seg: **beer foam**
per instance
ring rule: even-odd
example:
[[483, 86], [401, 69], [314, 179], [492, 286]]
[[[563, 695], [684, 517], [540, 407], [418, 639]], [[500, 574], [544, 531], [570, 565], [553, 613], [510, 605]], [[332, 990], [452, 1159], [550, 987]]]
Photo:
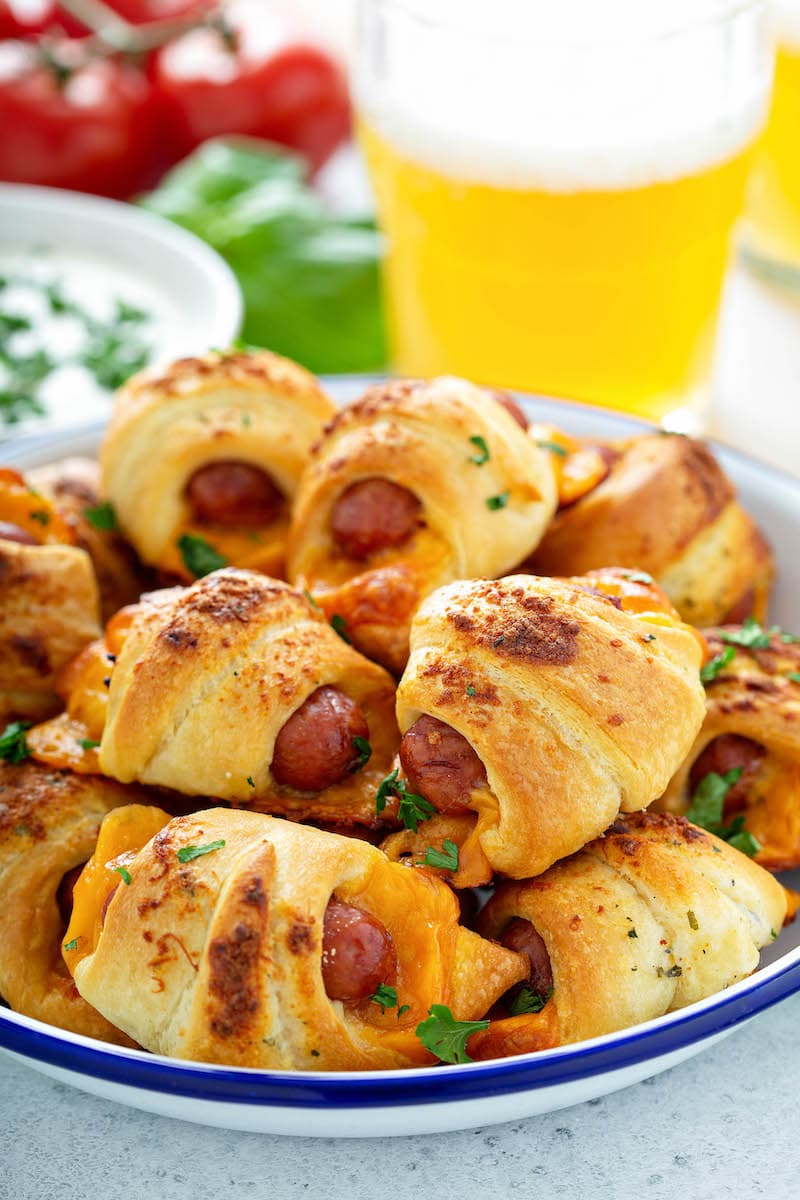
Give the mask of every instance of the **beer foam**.
[[[374, 74], [364, 65], [356, 74], [356, 101], [367, 124], [403, 157], [460, 181], [517, 189], [535, 188], [549, 191], [618, 190], [677, 179], [726, 161], [752, 142], [765, 116], [769, 78], [769, 55], [755, 52], [752, 28], [737, 39], [735, 27], [723, 32], [709, 17], [732, 5], [712, 0], [695, 0], [685, 11], [696, 19], [689, 36], [667, 32], [655, 22], [658, 14], [639, 0], [612, 0], [615, 13], [630, 12], [630, 21], [608, 22], [608, 0], [601, 6], [587, 0], [563, 0], [557, 5], [538, 0], [495, 0], [491, 6], [466, 0], [439, 0], [425, 9], [439, 17], [452, 9], [456, 29], [419, 18], [389, 32], [390, 47], [378, 44]], [[511, 39], [500, 32], [509, 25], [492, 25], [486, 8], [497, 9], [517, 14], [519, 36]], [[405, 9], [422, 5], [422, 0], [404, 0]], [[698, 21], [704, 11], [710, 21]]]

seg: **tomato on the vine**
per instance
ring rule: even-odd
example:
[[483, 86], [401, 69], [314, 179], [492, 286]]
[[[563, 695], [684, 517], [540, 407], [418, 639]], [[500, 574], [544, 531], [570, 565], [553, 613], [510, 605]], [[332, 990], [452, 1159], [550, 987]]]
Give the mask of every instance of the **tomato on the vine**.
[[300, 150], [317, 169], [349, 134], [351, 121], [347, 82], [342, 67], [321, 48], [297, 35], [285, 16], [255, 0], [234, 0], [223, 8], [223, 19], [216, 25], [190, 31], [161, 49], [155, 56], [152, 74], [169, 119], [178, 157], [187, 154], [206, 138], [235, 133], [263, 138]]
[[86, 60], [80, 43], [64, 40], [51, 44], [8, 41], [0, 43], [0, 180], [55, 186], [123, 198], [151, 184], [155, 179], [154, 147], [159, 117], [152, 89], [146, 76], [137, 66], [114, 57], [97, 57]]

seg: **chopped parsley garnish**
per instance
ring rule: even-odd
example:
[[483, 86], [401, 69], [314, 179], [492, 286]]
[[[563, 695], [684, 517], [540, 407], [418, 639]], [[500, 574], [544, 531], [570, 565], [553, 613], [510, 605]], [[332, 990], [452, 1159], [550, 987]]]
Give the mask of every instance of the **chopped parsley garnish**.
[[380, 784], [376, 793], [376, 814], [381, 815], [392, 795], [399, 799], [398, 818], [406, 828], [416, 833], [420, 822], [429, 818], [436, 813], [435, 806], [421, 796], [408, 791], [406, 783], [399, 776], [399, 768], [395, 768]]
[[677, 978], [682, 976], [682, 967], [676, 964], [667, 969], [659, 966], [656, 970], [657, 976], [660, 978]]
[[687, 910], [687, 917], [688, 923], [691, 929], [695, 931], [699, 930], [699, 923], [695, 914], [693, 910]]
[[102, 532], [116, 532], [119, 528], [114, 506], [108, 501], [104, 501], [95, 506], [84, 508], [83, 515], [92, 527]]
[[246, 776], [246, 781], [249, 787], [254, 789], [255, 787], [255, 783], [252, 777], [250, 776]]
[[476, 690], [474, 684], [468, 683], [466, 689], [467, 695], [471, 698], [475, 696]]
[[731, 631], [724, 630], [719, 633], [720, 639], [731, 645], [737, 645], [747, 649], [764, 649], [769, 647], [771, 638], [777, 635], [784, 644], [790, 644], [800, 641], [800, 637], [782, 631], [779, 626], [774, 625], [765, 630], [753, 617], [747, 617], [739, 630]]
[[469, 438], [470, 443], [477, 447], [479, 454], [470, 456], [468, 461], [479, 466], [490, 460], [490, 452], [486, 441], [481, 435], [474, 435]]
[[715, 655], [712, 659], [701, 667], [700, 674], [700, 679], [703, 684], [707, 684], [716, 679], [719, 674], [731, 661], [735, 655], [735, 650], [733, 645], [727, 645], [720, 654]]
[[132, 878], [129, 871], [123, 866], [118, 866], [111, 869], [113, 872], [119, 874], [123, 882], [127, 885], [131, 885]]
[[77, 949], [77, 938], [73, 938], [68, 942], [63, 944], [63, 949], [66, 951], [73, 951]]
[[182, 864], [189, 862], [197, 858], [216, 851], [224, 847], [226, 843], [224, 839], [219, 839], [204, 845], [191, 845], [179, 848], [177, 852], [178, 861]]
[[309, 603], [318, 611], [322, 611], [320, 606], [314, 598], [312, 594], [308, 589], [304, 589], [303, 594]]
[[489, 1027], [489, 1020], [473, 1021], [459, 1021], [455, 1020], [448, 1006], [435, 1004], [429, 1010], [429, 1016], [417, 1025], [415, 1032], [422, 1044], [441, 1061], [453, 1064], [473, 1062], [466, 1049], [467, 1040], [473, 1034]]
[[638, 934], [634, 926], [627, 932], [627, 937], [634, 939], [638, 939]]
[[201, 578], [227, 565], [227, 560], [221, 555], [202, 537], [185, 533], [179, 539], [177, 544], [187, 570], [196, 578]]
[[536, 443], [540, 448], [545, 449], [563, 458], [567, 457], [569, 453], [567, 449], [554, 441], [542, 440], [538, 440]]
[[372, 748], [370, 742], [365, 738], [357, 735], [352, 738], [353, 747], [358, 757], [356, 762], [348, 768], [350, 773], [355, 773], [362, 769], [368, 762], [372, 754]]
[[648, 633], [642, 637], [642, 641], [648, 643], [657, 640], [656, 635], [652, 633]]
[[550, 989], [543, 995], [526, 985], [519, 990], [508, 1005], [508, 1011], [511, 1016], [517, 1016], [537, 1013], [541, 1011], [552, 996], [553, 988]]
[[46, 510], [35, 510], [30, 512], [29, 516], [43, 526], [47, 526], [50, 522], [51, 518], [51, 514]]
[[22, 762], [30, 756], [31, 752], [27, 744], [25, 733], [31, 726], [31, 722], [16, 721], [7, 725], [0, 738], [0, 758], [12, 764], [17, 764]]
[[708, 773], [702, 780], [695, 791], [691, 804], [685, 815], [688, 820], [720, 838], [750, 857], [754, 856], [761, 849], [761, 845], [753, 835], [744, 828], [745, 818], [743, 814], [739, 814], [728, 824], [724, 824], [723, 813], [725, 800], [730, 790], [742, 775], [742, 768], [735, 768], [721, 775], [715, 772]]
[[492, 511], [496, 511], [505, 508], [508, 503], [510, 494], [507, 490], [506, 492], [487, 498], [486, 503], [487, 507]]
[[377, 988], [374, 994], [369, 997], [370, 1001], [380, 1006], [382, 1013], [389, 1009], [396, 1007], [397, 1003], [397, 992], [395, 987], [381, 983]]
[[340, 614], [336, 613], [330, 618], [330, 623], [335, 632], [348, 644], [352, 644], [351, 639], [347, 632], [347, 620]]
[[789, 681], [794, 682], [800, 684], [800, 672], [789, 672], [786, 677]]
[[83, 738], [79, 740], [79, 744], [82, 750], [86, 751], [94, 749], [100, 746], [100, 742], [87, 738]]
[[453, 871], [458, 870], [459, 860], [459, 854], [458, 845], [446, 838], [443, 843], [441, 851], [433, 847], [428, 847], [425, 854], [424, 865], [433, 868], [441, 868]]
[[398, 1019], [411, 1009], [409, 1004], [404, 1004], [398, 1008], [396, 1015]]

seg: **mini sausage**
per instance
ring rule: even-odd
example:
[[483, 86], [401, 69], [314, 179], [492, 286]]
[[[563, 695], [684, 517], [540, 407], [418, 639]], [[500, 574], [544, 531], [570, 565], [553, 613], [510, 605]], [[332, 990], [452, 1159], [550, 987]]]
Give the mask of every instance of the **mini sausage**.
[[397, 546], [406, 541], [421, 523], [421, 503], [411, 491], [387, 479], [375, 477], [357, 482], [345, 490], [335, 503], [331, 516], [331, 532], [337, 547], [350, 558], [362, 560], [379, 550]]
[[692, 794], [707, 775], [712, 772], [722, 775], [740, 767], [743, 773], [727, 792], [724, 809], [725, 813], [735, 812], [746, 804], [753, 779], [766, 753], [765, 747], [748, 738], [733, 734], [723, 734], [711, 741], [695, 761], [691, 768], [689, 780]]
[[17, 525], [9, 522], [0, 521], [0, 539], [6, 540], [25, 545], [38, 545], [37, 539], [29, 532]]
[[432, 716], [425, 714], [418, 719], [403, 736], [399, 751], [402, 768], [410, 791], [420, 794], [441, 813], [458, 813], [468, 811], [472, 789], [487, 786], [486, 772], [482, 762], [469, 742], [452, 727]]
[[502, 945], [509, 949], [526, 955], [530, 963], [529, 987], [543, 998], [547, 997], [553, 988], [553, 974], [548, 952], [542, 937], [529, 920], [515, 916], [508, 925], [502, 939]]
[[498, 404], [505, 409], [520, 426], [522, 429], [527, 430], [529, 426], [529, 422], [527, 417], [521, 408], [509, 393], [502, 391], [495, 391], [493, 394]]
[[397, 976], [397, 959], [391, 936], [382, 924], [372, 915], [351, 905], [332, 899], [326, 909], [323, 928], [322, 977], [326, 993], [330, 999], [351, 1002], [363, 1000], [373, 994], [381, 983], [392, 984]]
[[353, 743], [357, 736], [368, 740], [369, 728], [362, 710], [354, 700], [333, 686], [324, 686], [317, 689], [285, 723], [276, 739], [271, 768], [272, 775], [278, 783], [304, 791], [320, 791], [339, 782], [358, 766], [360, 756]]
[[56, 894], [56, 900], [61, 917], [65, 925], [69, 924], [74, 904], [74, 887], [86, 864], [82, 863], [66, 872], [60, 882]]
[[252, 528], [263, 527], [275, 519], [284, 501], [283, 495], [266, 472], [253, 464], [232, 460], [220, 460], [199, 468], [190, 478], [186, 490], [195, 520], [202, 524], [212, 524], [230, 528]]

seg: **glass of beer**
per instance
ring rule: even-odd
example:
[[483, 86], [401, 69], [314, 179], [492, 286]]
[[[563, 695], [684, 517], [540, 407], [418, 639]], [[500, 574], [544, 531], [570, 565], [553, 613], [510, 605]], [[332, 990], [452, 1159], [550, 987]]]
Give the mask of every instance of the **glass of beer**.
[[361, 0], [355, 82], [360, 132], [387, 246], [385, 290], [395, 369], [405, 374], [459, 373], [476, 381], [555, 395], [641, 414], [676, 429], [697, 429], [708, 394], [717, 316], [734, 221], [740, 212], [754, 143], [765, 116], [772, 66], [762, 0], [396, 0]]
[[[757, 146], [752, 175], [748, 187], [744, 244], [749, 258], [755, 259], [755, 266], [767, 267], [767, 273], [800, 286], [800, 0], [773, 0], [770, 9], [771, 24], [776, 43], [776, 58], [773, 92], [766, 126]], [[769, 272], [771, 265], [784, 266], [786, 271]]]

